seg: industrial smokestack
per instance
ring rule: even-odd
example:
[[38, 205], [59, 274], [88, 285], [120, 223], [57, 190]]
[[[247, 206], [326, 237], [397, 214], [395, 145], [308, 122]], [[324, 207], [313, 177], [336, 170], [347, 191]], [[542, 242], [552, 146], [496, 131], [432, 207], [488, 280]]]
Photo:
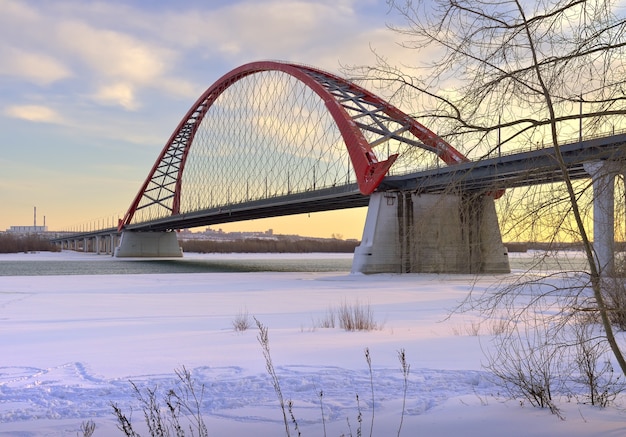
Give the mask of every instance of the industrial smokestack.
[[37, 225], [36, 222], [37, 224], [36, 209], [36, 205], [34, 208], [34, 225], [35, 229]]

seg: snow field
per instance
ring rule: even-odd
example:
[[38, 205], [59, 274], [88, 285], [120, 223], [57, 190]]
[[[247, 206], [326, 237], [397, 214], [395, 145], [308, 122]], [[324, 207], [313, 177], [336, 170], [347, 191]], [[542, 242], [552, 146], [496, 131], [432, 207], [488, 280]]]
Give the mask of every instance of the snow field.
[[[485, 350], [489, 348], [492, 328], [474, 313], [449, 314], [471, 292], [480, 293], [516, 276], [414, 275], [351, 275], [347, 273], [202, 273], [180, 274], [0, 277], [0, 436], [53, 436], [76, 435], [82, 422], [91, 418], [97, 425], [95, 436], [119, 435], [110, 403], [114, 402], [133, 416], [134, 423], [141, 424], [142, 414], [129, 381], [139, 386], [166, 390], [177, 385], [174, 370], [185, 366], [197, 383], [206, 385], [203, 408], [210, 435], [284, 435], [282, 416], [258, 341], [256, 325], [243, 333], [233, 330], [233, 320], [244, 311], [268, 328], [272, 360], [285, 398], [293, 401], [295, 415], [303, 435], [324, 435], [322, 408], [327, 435], [357, 434], [359, 406], [363, 414], [362, 433], [369, 436], [372, 410], [375, 436], [397, 435], [402, 408], [403, 377], [397, 355], [404, 348], [410, 370], [402, 435], [447, 436], [614, 436], [626, 434], [626, 423], [620, 398], [615, 406], [601, 410], [564, 399], [559, 404], [567, 420], [562, 421], [545, 410], [535, 409], [516, 400], [508, 400], [482, 366]], [[380, 328], [370, 332], [346, 332], [338, 328], [320, 328], [319, 323], [331, 308], [357, 303], [369, 305]], [[371, 375], [364, 354], [368, 347], [372, 361]], [[81, 262], [75, 254], [55, 254]], [[372, 408], [370, 377], [375, 388]], [[42, 259], [55, 255], [41, 254]]]

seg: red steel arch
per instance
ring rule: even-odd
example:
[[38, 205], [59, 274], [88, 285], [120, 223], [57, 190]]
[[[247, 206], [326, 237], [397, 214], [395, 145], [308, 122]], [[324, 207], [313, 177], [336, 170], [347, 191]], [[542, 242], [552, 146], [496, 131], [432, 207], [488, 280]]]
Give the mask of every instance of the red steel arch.
[[321, 97], [338, 128], [346, 145], [356, 176], [361, 194], [368, 195], [374, 192], [398, 156], [393, 154], [384, 161], [379, 161], [357, 123], [353, 120], [337, 97], [327, 87], [326, 82], [331, 80], [335, 87], [339, 85], [358, 97], [362, 101], [374, 105], [389, 118], [404, 125], [406, 129], [423, 143], [415, 144], [434, 153], [448, 165], [470, 161], [466, 157], [430, 130], [405, 113], [367, 90], [336, 75], [308, 66], [272, 61], [260, 61], [243, 65], [225, 74], [203, 93], [183, 118], [161, 152], [152, 169], [118, 227], [120, 231], [129, 224], [138, 209], [157, 204], [167, 209], [174, 215], [179, 213], [182, 176], [189, 151], [197, 130], [205, 114], [219, 96], [234, 83], [252, 74], [269, 71], [280, 71], [292, 76], [300, 81]]

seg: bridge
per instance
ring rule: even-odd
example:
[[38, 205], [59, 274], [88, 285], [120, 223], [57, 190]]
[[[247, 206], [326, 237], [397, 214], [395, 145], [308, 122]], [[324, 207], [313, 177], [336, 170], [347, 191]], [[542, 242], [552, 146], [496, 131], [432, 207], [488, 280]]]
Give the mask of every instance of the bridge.
[[[364, 88], [335, 75], [309, 66], [269, 61], [246, 64], [227, 73], [206, 90], [185, 115], [165, 145], [118, 227], [65, 236], [54, 240], [63, 247], [110, 253], [123, 257], [146, 256], [182, 256], [174, 232], [179, 229], [252, 219], [365, 206], [369, 206], [362, 242], [355, 252], [353, 272], [502, 272], [510, 270], [493, 203], [508, 187], [555, 182], [563, 177], [551, 148], [472, 161], [416, 120]], [[589, 178], [592, 173], [605, 183], [607, 178], [589, 169], [592, 163], [622, 161], [626, 135], [577, 142], [561, 147], [571, 178]], [[604, 246], [610, 247], [608, 234]]]

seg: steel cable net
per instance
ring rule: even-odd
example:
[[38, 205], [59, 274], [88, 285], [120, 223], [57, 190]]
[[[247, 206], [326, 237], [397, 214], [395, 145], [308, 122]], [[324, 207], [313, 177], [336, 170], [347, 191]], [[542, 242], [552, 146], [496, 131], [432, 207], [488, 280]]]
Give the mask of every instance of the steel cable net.
[[[355, 178], [346, 146], [334, 121], [321, 98], [298, 79], [280, 71], [268, 71], [249, 76], [236, 82], [218, 97], [204, 117], [196, 133], [183, 174], [180, 213], [228, 206], [239, 203], [355, 183]], [[398, 147], [403, 146], [403, 163], [414, 160], [423, 150], [394, 141], [377, 148], [376, 152], [381, 161], [389, 155], [398, 152]], [[367, 140], [374, 140], [375, 134], [364, 132]]]
[[[224, 208], [241, 203], [357, 183], [346, 145], [336, 124], [322, 98], [297, 78], [281, 71], [269, 70], [245, 76], [229, 85], [209, 107], [199, 123], [185, 163], [182, 175], [179, 212], [183, 214], [203, 210]], [[356, 91], [348, 89], [341, 83], [312, 72], [307, 72], [316, 79], [324, 82], [323, 86], [339, 101], [348, 114], [360, 128], [363, 135], [374, 150], [380, 162], [392, 155], [399, 155], [389, 174], [398, 175], [410, 173], [439, 164], [435, 154], [420, 147], [421, 142], [407, 130], [405, 122], [392, 119], [384, 113], [384, 108], [368, 101]], [[167, 154], [159, 163], [159, 170], [146, 189], [132, 221], [138, 223], [168, 217], [172, 212], [175, 182], [185, 143], [174, 141]], [[187, 121], [182, 130], [195, 128], [198, 119]], [[196, 114], [205, 108], [198, 107]], [[185, 138], [184, 132], [178, 135]]]
[[180, 209], [181, 213], [226, 206], [249, 201], [302, 192], [349, 183], [350, 179], [350, 161], [339, 132], [319, 97], [291, 76], [278, 72], [262, 72], [239, 80], [220, 95], [205, 115], [196, 133], [183, 173]]

